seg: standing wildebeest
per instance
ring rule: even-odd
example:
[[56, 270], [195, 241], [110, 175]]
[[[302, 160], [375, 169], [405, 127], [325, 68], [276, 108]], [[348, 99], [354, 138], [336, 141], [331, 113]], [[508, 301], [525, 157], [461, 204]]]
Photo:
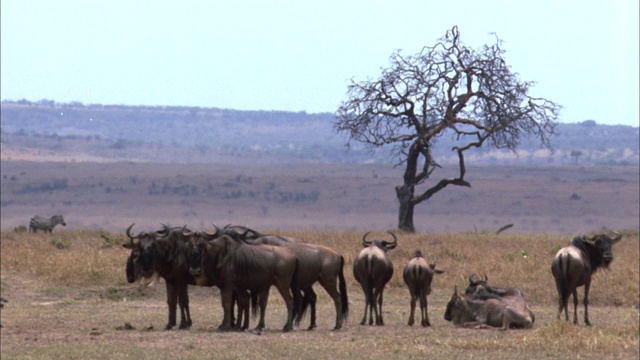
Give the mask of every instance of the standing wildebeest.
[[[186, 259], [187, 246], [182, 238], [185, 227], [181, 228], [174, 228], [164, 225], [162, 230], [154, 232], [142, 232], [134, 236], [130, 232], [133, 224], [126, 229], [126, 234], [131, 241], [122, 245], [132, 251], [127, 261], [126, 272], [128, 281], [133, 282], [137, 279], [141, 279], [141, 285], [148, 284], [151, 280], [155, 281], [158, 276], [164, 278], [167, 292], [168, 320], [165, 330], [171, 330], [176, 324], [176, 306], [179, 305], [181, 314], [179, 329], [188, 329], [192, 324], [189, 308], [188, 289], [188, 284], [195, 284], [194, 278], [189, 274]], [[213, 284], [200, 284], [204, 286], [213, 286]]]
[[353, 274], [356, 281], [361, 285], [365, 298], [365, 306], [364, 315], [360, 325], [366, 325], [367, 313], [369, 311], [369, 325], [373, 325], [373, 315], [375, 312], [375, 321], [376, 325], [384, 325], [382, 314], [383, 292], [385, 286], [394, 274], [393, 265], [387, 251], [394, 249], [397, 244], [397, 238], [393, 233], [389, 232], [393, 238], [392, 242], [380, 240], [367, 241], [366, 238], [369, 232], [366, 232], [362, 239], [364, 248], [355, 259], [353, 267]]
[[408, 286], [411, 296], [411, 300], [410, 304], [411, 308], [408, 324], [411, 327], [414, 323], [414, 316], [417, 299], [420, 299], [421, 323], [422, 327], [431, 326], [428, 316], [428, 308], [427, 297], [431, 292], [431, 285], [434, 274], [442, 274], [445, 270], [436, 269], [436, 263], [428, 264], [422, 255], [421, 251], [417, 250], [413, 259], [410, 260], [404, 269], [403, 274], [404, 283]]
[[59, 224], [66, 226], [66, 223], [62, 215], [55, 215], [50, 218], [46, 218], [41, 216], [36, 215], [30, 219], [29, 226], [29, 232], [36, 233], [39, 229], [45, 232], [51, 233], [54, 227]]
[[[345, 279], [343, 270], [344, 266], [344, 258], [334, 250], [321, 245], [298, 242], [292, 242], [292, 238], [285, 238], [274, 235], [261, 235], [253, 239], [243, 238], [248, 244], [264, 244], [285, 247], [293, 252], [299, 260], [298, 283], [304, 294], [302, 309], [296, 318], [296, 325], [300, 322], [308, 304], [311, 309], [311, 318], [308, 330], [316, 328], [316, 295], [312, 287], [317, 281], [325, 289], [334, 302], [336, 313], [336, 320], [334, 330], [341, 329], [344, 320], [348, 314], [348, 298]], [[264, 323], [257, 326], [264, 327]]]
[[577, 307], [578, 303], [577, 288], [584, 285], [584, 322], [588, 327], [590, 324], [588, 313], [588, 299], [592, 274], [600, 267], [607, 268], [613, 260], [612, 249], [612, 245], [621, 240], [621, 235], [614, 232], [615, 236], [613, 239], [607, 235], [603, 234], [595, 235], [591, 237], [583, 236], [575, 237], [568, 246], [561, 248], [557, 253], [552, 263], [551, 270], [556, 282], [556, 285], [559, 296], [559, 303], [558, 320], [560, 317], [563, 309], [564, 309], [566, 320], [569, 321], [568, 308], [568, 300], [570, 295], [573, 294], [574, 310], [573, 324], [577, 324]]
[[451, 321], [457, 326], [461, 327], [484, 328], [500, 328], [500, 330], [506, 330], [510, 328], [531, 328], [533, 325], [533, 320], [529, 311], [526, 310], [524, 304], [519, 301], [513, 301], [503, 298], [498, 297], [485, 299], [474, 299], [471, 295], [467, 294], [459, 295], [457, 291], [457, 287], [454, 287], [454, 292], [447, 306], [444, 317], [446, 321]]
[[[299, 310], [301, 298], [300, 291], [297, 280], [298, 260], [292, 252], [284, 247], [265, 245], [249, 245], [228, 235], [224, 235], [209, 241], [200, 238], [197, 243], [189, 242], [189, 272], [196, 277], [197, 281], [214, 281], [220, 289], [224, 318], [219, 329], [225, 331], [232, 330], [232, 317], [233, 295], [237, 294], [240, 304], [246, 304], [248, 292], [254, 292], [263, 296], [269, 290], [272, 285], [276, 287], [283, 298], [287, 308], [287, 321], [282, 331], [291, 331], [293, 327], [293, 319]], [[260, 317], [265, 317], [263, 311]], [[263, 324], [265, 319], [260, 319]]]

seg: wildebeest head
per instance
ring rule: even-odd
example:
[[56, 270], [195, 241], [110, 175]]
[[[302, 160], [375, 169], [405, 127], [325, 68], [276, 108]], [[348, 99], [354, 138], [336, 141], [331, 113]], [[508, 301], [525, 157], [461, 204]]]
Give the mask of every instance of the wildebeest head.
[[253, 229], [249, 228], [245, 225], [244, 226], [227, 224], [222, 230], [222, 233], [234, 237], [238, 237], [243, 240], [254, 240], [265, 235]]
[[187, 260], [189, 272], [194, 276], [201, 275], [202, 271], [202, 264], [206, 248], [207, 242], [218, 237], [221, 231], [214, 225], [215, 231], [213, 234], [205, 231], [199, 231], [193, 232], [185, 230], [183, 233], [184, 239], [188, 245]]
[[447, 321], [453, 321], [454, 317], [458, 317], [459, 316], [458, 312], [462, 311], [463, 306], [462, 296], [458, 294], [457, 290], [457, 286], [454, 287], [454, 292], [451, 297], [447, 305], [446, 310], [443, 318]]
[[616, 235], [612, 238], [606, 234], [598, 234], [590, 237], [586, 236], [580, 236], [575, 238], [571, 241], [571, 245], [575, 246], [589, 254], [592, 262], [592, 268], [595, 269], [600, 266], [602, 266], [607, 269], [613, 260], [612, 245], [613, 245], [621, 240], [622, 235], [616, 232], [612, 232]]
[[476, 279], [477, 275], [474, 273], [469, 276], [468, 281], [469, 279], [469, 284], [465, 291], [465, 294], [486, 295], [487, 290], [486, 290], [488, 283], [488, 278], [486, 274], [484, 274], [484, 279]]
[[484, 274], [484, 279], [476, 279], [476, 273], [469, 275], [469, 284], [465, 291], [465, 295], [471, 295], [473, 299], [478, 299], [499, 298], [505, 296], [523, 296], [523, 292], [519, 288], [509, 287], [505, 288], [501, 287], [492, 286], [488, 284], [488, 278], [486, 274]]
[[370, 231], [364, 234], [362, 239], [363, 247], [368, 247], [372, 245], [376, 246], [380, 248], [386, 252], [386, 251], [394, 249], [397, 245], [397, 237], [391, 232], [387, 232], [393, 237], [393, 241], [379, 240], [367, 240], [366, 238]]
[[154, 258], [154, 251], [157, 233], [142, 232], [136, 235], [131, 235], [131, 228], [135, 225], [133, 224], [126, 229], [126, 234], [129, 238], [131, 242], [123, 244], [123, 247], [131, 250], [131, 253], [127, 261], [127, 278], [129, 282], [134, 282], [135, 280], [144, 278], [149, 279], [154, 275], [154, 269], [153, 264]]

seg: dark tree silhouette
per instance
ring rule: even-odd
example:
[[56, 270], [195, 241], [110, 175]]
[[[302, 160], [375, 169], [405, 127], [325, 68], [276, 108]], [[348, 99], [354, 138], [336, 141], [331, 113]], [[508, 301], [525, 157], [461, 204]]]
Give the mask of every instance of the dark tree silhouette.
[[[364, 142], [371, 150], [392, 143], [392, 155], [405, 167], [403, 184], [396, 187], [399, 209], [398, 229], [415, 232], [413, 218], [415, 205], [421, 203], [449, 185], [471, 187], [465, 179], [465, 152], [473, 148], [490, 147], [515, 151], [522, 136], [535, 136], [544, 147], [551, 148], [549, 137], [554, 134], [557, 119], [561, 106], [549, 100], [530, 96], [529, 89], [536, 83], [529, 81], [520, 81], [517, 73], [511, 71], [503, 57], [505, 52], [501, 47], [502, 41], [495, 35], [496, 43], [472, 50], [461, 42], [458, 27], [454, 27], [432, 47], [425, 47], [417, 55], [405, 56], [398, 50], [390, 56], [390, 67], [383, 69], [379, 79], [356, 82], [352, 79], [348, 87], [347, 100], [342, 102], [336, 113], [335, 130], [349, 133], [348, 147], [352, 141]], [[459, 158], [459, 175], [455, 178], [444, 178], [432, 184], [424, 191], [417, 193], [416, 186], [425, 183], [440, 166], [432, 151], [438, 138], [446, 134], [452, 135], [456, 145], [452, 148]]]

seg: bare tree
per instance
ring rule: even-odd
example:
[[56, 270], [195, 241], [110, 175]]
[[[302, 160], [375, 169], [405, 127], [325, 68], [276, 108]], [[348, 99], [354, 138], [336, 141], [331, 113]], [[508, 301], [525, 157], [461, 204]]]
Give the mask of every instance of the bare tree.
[[[390, 56], [390, 66], [383, 70], [379, 79], [356, 82], [352, 79], [348, 89], [348, 99], [341, 104], [336, 113], [335, 130], [349, 133], [348, 147], [353, 140], [367, 144], [372, 151], [384, 145], [393, 144], [392, 154], [405, 169], [403, 184], [396, 187], [399, 209], [398, 229], [415, 232], [413, 220], [414, 207], [449, 185], [471, 187], [465, 179], [466, 168], [464, 154], [468, 149], [486, 147], [515, 151], [523, 135], [534, 135], [544, 147], [551, 148], [549, 137], [554, 134], [557, 119], [561, 106], [549, 100], [530, 96], [529, 89], [536, 83], [519, 80], [518, 74], [512, 71], [503, 58], [502, 42], [496, 35], [496, 43], [475, 50], [461, 43], [458, 28], [454, 27], [432, 47], [425, 47], [417, 55], [405, 56], [398, 50]], [[425, 183], [439, 166], [432, 151], [437, 140], [446, 133], [453, 137], [455, 145], [451, 150], [457, 154], [459, 166], [459, 177], [440, 179], [422, 192], [416, 194], [416, 186]]]

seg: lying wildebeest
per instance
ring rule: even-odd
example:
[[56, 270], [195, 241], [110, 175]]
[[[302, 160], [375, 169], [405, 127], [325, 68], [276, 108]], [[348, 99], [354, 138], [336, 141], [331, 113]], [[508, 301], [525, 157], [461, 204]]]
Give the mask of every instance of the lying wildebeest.
[[129, 283], [139, 280], [142, 286], [156, 281], [158, 277], [162, 277], [165, 281], [167, 293], [168, 322], [164, 330], [171, 330], [176, 324], [176, 305], [180, 306], [181, 320], [179, 329], [188, 329], [192, 324], [189, 308], [188, 289], [188, 284], [195, 284], [194, 278], [189, 274], [186, 259], [187, 246], [181, 236], [186, 227], [179, 228], [163, 225], [163, 230], [151, 232], [142, 232], [136, 235], [131, 234], [132, 223], [125, 231], [131, 242], [122, 245], [131, 250], [126, 267], [126, 273]]
[[524, 296], [522, 291], [518, 288], [509, 287], [507, 288], [492, 286], [488, 285], [488, 278], [486, 274], [484, 275], [484, 279], [475, 279], [476, 275], [475, 273], [468, 276], [469, 284], [465, 291], [465, 294], [473, 294], [475, 298], [487, 297], [493, 295], [502, 297], [503, 296]]
[[408, 324], [411, 327], [414, 323], [414, 318], [416, 303], [420, 298], [421, 321], [422, 327], [431, 326], [428, 316], [428, 306], [427, 297], [431, 292], [431, 285], [434, 274], [442, 274], [445, 270], [436, 269], [436, 261], [429, 265], [422, 255], [421, 251], [417, 250], [414, 256], [405, 267], [403, 273], [403, 278], [405, 283], [409, 289], [411, 297], [410, 305], [411, 309]]
[[527, 312], [532, 324], [535, 323], [535, 316], [529, 307], [524, 297], [523, 293], [519, 288], [509, 287], [506, 288], [488, 285], [488, 276], [485, 273], [484, 280], [475, 278], [475, 274], [469, 275], [469, 284], [465, 291], [465, 295], [469, 295], [470, 298], [474, 300], [479, 300], [496, 299], [519, 304], [524, 311]]
[[389, 232], [393, 237], [393, 241], [375, 240], [369, 241], [365, 239], [370, 232], [368, 232], [363, 235], [362, 242], [364, 247], [355, 259], [353, 267], [353, 274], [356, 281], [361, 285], [365, 298], [365, 306], [364, 315], [360, 325], [366, 325], [367, 313], [369, 311], [369, 325], [373, 325], [373, 315], [375, 312], [375, 321], [376, 325], [384, 325], [382, 314], [383, 292], [384, 288], [393, 275], [393, 265], [387, 251], [394, 249], [397, 245], [397, 238], [393, 233]]
[[599, 267], [607, 269], [613, 259], [612, 250], [612, 245], [621, 240], [621, 234], [613, 232], [616, 237], [612, 238], [605, 234], [598, 234], [591, 237], [583, 236], [575, 237], [568, 246], [561, 248], [556, 254], [551, 267], [552, 273], [555, 279], [557, 289], [559, 296], [559, 303], [558, 320], [564, 308], [566, 321], [569, 321], [568, 308], [568, 301], [571, 294], [573, 295], [574, 309], [573, 323], [577, 325], [577, 307], [578, 303], [577, 288], [584, 285], [584, 322], [588, 327], [590, 324], [588, 313], [589, 293], [592, 275]]
[[[296, 325], [300, 322], [308, 305], [311, 309], [311, 318], [308, 330], [316, 328], [316, 295], [311, 286], [317, 282], [325, 289], [334, 302], [336, 313], [336, 320], [334, 330], [341, 329], [342, 325], [348, 314], [348, 298], [344, 273], [344, 258], [334, 250], [321, 245], [299, 242], [292, 242], [291, 238], [285, 238], [275, 235], [262, 235], [252, 239], [243, 237], [243, 240], [250, 244], [264, 244], [284, 247], [292, 251], [299, 260], [298, 283], [304, 294], [302, 308], [296, 317]], [[258, 325], [258, 329], [265, 327], [263, 323]], [[265, 305], [261, 304], [261, 308]]]
[[530, 312], [526, 310], [524, 305], [518, 301], [513, 301], [498, 297], [484, 300], [478, 299], [473, 299], [471, 295], [466, 294], [460, 295], [457, 291], [457, 287], [454, 287], [454, 292], [447, 306], [444, 317], [448, 321], [452, 321], [457, 327], [482, 328], [500, 328], [500, 330], [506, 330], [510, 328], [532, 328], [534, 320], [531, 317]]
[[[245, 307], [247, 293], [251, 291], [263, 296], [269, 290], [272, 285], [276, 287], [283, 298], [287, 308], [287, 319], [283, 331], [291, 331], [293, 327], [293, 320], [300, 308], [301, 299], [300, 290], [297, 280], [298, 260], [291, 251], [283, 247], [267, 245], [249, 245], [228, 235], [223, 235], [210, 240], [200, 239], [196, 242], [189, 242], [189, 271], [198, 281], [215, 282], [220, 289], [224, 318], [219, 330], [227, 331], [232, 329], [232, 317], [233, 293], [237, 293], [240, 308]], [[263, 324], [265, 319], [260, 319]]]

